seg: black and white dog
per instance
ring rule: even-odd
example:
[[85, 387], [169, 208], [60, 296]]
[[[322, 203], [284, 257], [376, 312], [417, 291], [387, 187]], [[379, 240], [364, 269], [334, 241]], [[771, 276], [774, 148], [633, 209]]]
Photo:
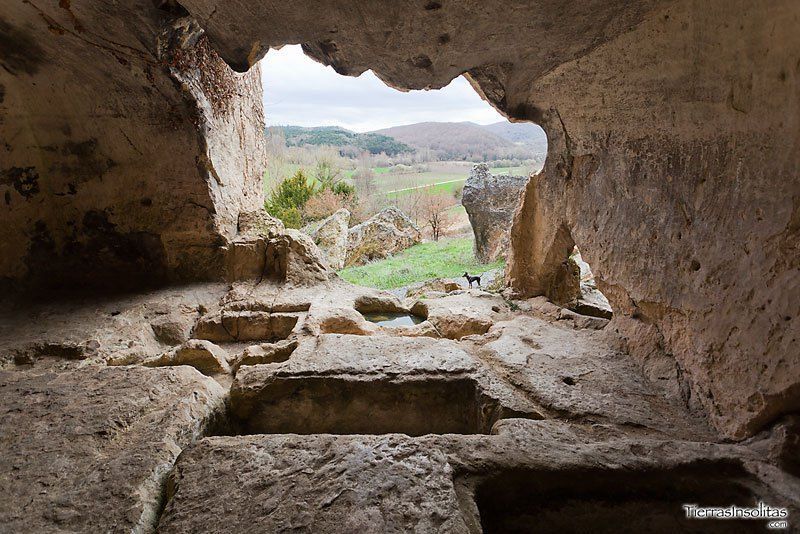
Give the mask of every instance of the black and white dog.
[[466, 271], [463, 276], [467, 279], [470, 288], [472, 288], [472, 286], [473, 282], [477, 282], [478, 287], [480, 288], [481, 286], [481, 277], [479, 276], [470, 276]]

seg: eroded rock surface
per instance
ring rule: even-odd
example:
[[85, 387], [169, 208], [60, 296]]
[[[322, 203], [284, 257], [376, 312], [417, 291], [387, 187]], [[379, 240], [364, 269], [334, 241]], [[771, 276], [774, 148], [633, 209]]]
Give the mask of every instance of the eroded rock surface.
[[480, 163], [474, 165], [464, 185], [461, 202], [467, 212], [475, 239], [475, 255], [483, 263], [490, 263], [501, 257], [505, 257], [509, 247], [509, 236], [514, 214], [520, 204], [523, 191], [529, 178], [525, 176], [492, 175], [487, 164]]
[[[247, 436], [236, 438], [206, 438], [182, 455], [173, 476], [173, 492], [159, 526], [161, 532], [222, 531], [232, 529], [279, 530], [289, 525], [300, 530], [358, 532], [456, 532], [461, 533], [527, 531], [533, 522], [543, 532], [567, 531], [576, 525], [587, 531], [616, 532], [623, 516], [635, 531], [687, 531], [694, 526], [680, 506], [685, 499], [727, 506], [731, 502], [774, 502], [796, 511], [798, 505], [782, 495], [792, 484], [770, 479], [769, 469], [747, 448], [672, 440], [656, 442], [646, 437], [627, 436], [610, 426], [576, 427], [559, 422], [510, 419], [499, 425], [495, 436], [427, 436], [415, 438], [396, 434], [381, 436]], [[704, 532], [762, 531], [766, 522], [705, 521]], [[656, 446], [661, 452], [657, 461], [647, 454]], [[221, 488], [228, 499], [217, 499]]]
[[181, 449], [200, 437], [223, 415], [225, 391], [215, 381], [188, 367], [165, 369], [148, 369], [140, 367], [91, 367], [58, 373], [51, 370], [0, 371], [0, 431], [4, 443], [0, 457], [0, 487], [4, 496], [0, 505], [0, 522], [8, 532], [152, 532], [157, 521], [166, 477]]
[[214, 52], [201, 28], [182, 9], [159, 9], [151, 3], [141, 8], [90, 1], [66, 3], [12, 3], [3, 12], [0, 81], [0, 198], [0, 279], [9, 282], [4, 289], [19, 288], [9, 281], [25, 281], [26, 287], [75, 291], [88, 286], [116, 291], [172, 281], [220, 279], [224, 262], [222, 246], [235, 234], [238, 211], [255, 209], [263, 204], [264, 128], [261, 80], [258, 67], [245, 75], [232, 71]]
[[[675, 495], [696, 495], [703, 503], [750, 504], [756, 497], [774, 505], [796, 506], [800, 489], [793, 475], [798, 426], [792, 419], [741, 445], [722, 445], [700, 414], [686, 411], [678, 380], [668, 373], [645, 375], [625, 353], [625, 343], [607, 320], [579, 315], [544, 300], [512, 301], [476, 289], [403, 302], [384, 292], [356, 287], [334, 279], [310, 286], [249, 280], [235, 283], [225, 291], [210, 285], [194, 309], [195, 331], [222, 335], [218, 342], [191, 340], [176, 349], [156, 341], [147, 308], [137, 299], [113, 303], [114, 316], [103, 306], [69, 307], [48, 322], [20, 321], [12, 331], [0, 331], [1, 342], [53, 339], [56, 333], [74, 331], [71, 340], [97, 336], [99, 345], [60, 345], [60, 353], [8, 361], [0, 377], [0, 394], [6, 408], [0, 424], [12, 440], [11, 452], [0, 455], [8, 465], [7, 507], [0, 508], [16, 531], [101, 530], [150, 531], [157, 520], [161, 532], [219, 531], [243, 528], [271, 530], [277, 524], [324, 529], [339, 523], [371, 531], [407, 531], [414, 528], [471, 532], [509, 527], [533, 514], [556, 529], [560, 516], [545, 512], [551, 508], [607, 525], [628, 513], [681, 530], [683, 510], [673, 502]], [[162, 368], [100, 367], [104, 363], [119, 363], [106, 340], [122, 316], [133, 332], [147, 332], [155, 346], [170, 356]], [[390, 328], [368, 323], [357, 310], [406, 310], [423, 301], [428, 319], [414, 326]], [[340, 316], [362, 329], [351, 334], [322, 333], [319, 320]], [[575, 495], [575, 509], [562, 499], [546, 505], [525, 495]], [[183, 448], [210, 431], [221, 435], [184, 450], [175, 469], [171, 465]], [[189, 295], [166, 300], [177, 305], [199, 297], [195, 288]], [[645, 509], [621, 487], [649, 497]], [[169, 498], [162, 517], [157, 514], [162, 493]], [[204, 377], [187, 363], [208, 371], [213, 377]], [[152, 302], [164, 303], [166, 295], [156, 292]], [[115, 513], [90, 513], [97, 506]]]
[[183, 344], [178, 348], [168, 352], [157, 358], [143, 362], [144, 365], [152, 367], [189, 365], [206, 375], [211, 375], [231, 372], [228, 364], [229, 354], [223, 349], [207, 340], [192, 339]]
[[[0, 312], [0, 424], [3, 436], [0, 522], [12, 531], [153, 531], [164, 493], [169, 498], [160, 529], [177, 532], [297, 529], [379, 531], [508, 531], [531, 523], [550, 531], [612, 529], [687, 531], [682, 503], [789, 506], [791, 523], [798, 515], [797, 442], [798, 381], [800, 194], [797, 1], [758, 3], [682, 0], [473, 2], [188, 0], [141, 5], [75, 0], [11, 3], [0, 21], [0, 284], [5, 288], [136, 288], [173, 281], [230, 280], [231, 288], [215, 285], [73, 301], [21, 302]], [[314, 241], [263, 214], [263, 115], [258, 68], [236, 75], [213, 51], [239, 70], [251, 69], [270, 47], [301, 42], [307, 54], [347, 75], [371, 70], [393, 87], [409, 89], [441, 88], [463, 72], [483, 97], [512, 119], [536, 121], [548, 132], [548, 156], [544, 170], [528, 182], [513, 225], [505, 297], [467, 292], [403, 304], [428, 317], [422, 324], [402, 328], [364, 328], [357, 334], [320, 334], [313, 320], [338, 309], [348, 325], [363, 326], [355, 300], [386, 298], [332, 278]], [[170, 485], [163, 482], [182, 449], [204, 434], [223, 406], [226, 387], [186, 366], [145, 370], [139, 364], [183, 344], [190, 325], [235, 358], [249, 350], [254, 359], [237, 367], [226, 437], [207, 438], [182, 453]], [[574, 299], [574, 269], [566, 260], [577, 242], [615, 311], [613, 320], [583, 316], [557, 305]], [[376, 238], [360, 258], [379, 257], [395, 229], [358, 230]], [[237, 435], [255, 431], [298, 432], [308, 435]], [[728, 531], [726, 524], [703, 523], [703, 529]]]
[[361, 265], [369, 261], [385, 258], [395, 253], [403, 250], [421, 241], [420, 229], [403, 212], [393, 206], [383, 210], [366, 221], [350, 228], [348, 232], [346, 266]]
[[309, 235], [325, 257], [327, 266], [332, 270], [341, 270], [345, 265], [348, 247], [348, 232], [350, 217], [350, 212], [343, 208], [323, 220], [303, 229]]

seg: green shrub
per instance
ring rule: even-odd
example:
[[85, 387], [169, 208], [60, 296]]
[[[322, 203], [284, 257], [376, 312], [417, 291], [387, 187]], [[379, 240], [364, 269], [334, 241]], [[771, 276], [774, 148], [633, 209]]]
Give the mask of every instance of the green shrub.
[[266, 211], [283, 222], [287, 228], [299, 228], [302, 224], [302, 210], [306, 203], [316, 192], [316, 187], [308, 179], [302, 170], [298, 170], [294, 175], [282, 181], [276, 189], [271, 193], [270, 197], [265, 203]]

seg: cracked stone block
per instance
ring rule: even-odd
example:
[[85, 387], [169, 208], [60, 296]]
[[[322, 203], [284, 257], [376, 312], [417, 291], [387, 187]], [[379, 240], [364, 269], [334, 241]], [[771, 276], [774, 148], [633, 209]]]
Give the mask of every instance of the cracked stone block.
[[276, 339], [284, 339], [288, 337], [299, 320], [298, 315], [282, 313], [271, 313], [260, 311], [244, 311], [224, 312], [204, 316], [197, 323], [193, 331], [193, 337], [214, 342], [255, 341], [264, 341]]
[[140, 367], [88, 367], [80, 370], [56, 373], [31, 370], [0, 372], [0, 431], [4, 451], [0, 458], [0, 492], [0, 524], [5, 532], [152, 532], [157, 521], [166, 477], [181, 450], [204, 434], [223, 412], [225, 392], [215, 381], [190, 368], [151, 369]]
[[172, 492], [159, 525], [160, 534], [199, 532], [280, 532], [289, 529], [308, 532], [354, 532], [374, 534], [414, 532], [469, 533], [462, 517], [453, 480], [453, 472], [444, 453], [404, 436], [259, 436], [206, 438], [182, 455], [173, 474]]

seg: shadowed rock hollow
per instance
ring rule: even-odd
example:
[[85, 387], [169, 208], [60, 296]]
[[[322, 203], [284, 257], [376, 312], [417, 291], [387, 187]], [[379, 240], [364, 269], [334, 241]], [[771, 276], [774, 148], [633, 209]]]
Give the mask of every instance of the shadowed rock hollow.
[[[0, 454], [4, 499], [0, 519], [18, 531], [50, 530], [163, 532], [292, 527], [308, 530], [487, 532], [538, 520], [543, 530], [564, 530], [558, 516], [542, 517], [542, 503], [555, 502], [594, 528], [649, 510], [663, 532], [686, 527], [676, 493], [710, 506], [723, 496], [743, 506], [759, 500], [798, 511], [798, 412], [800, 408], [800, 54], [800, 6], [795, 2], [591, 1], [276, 1], [162, 0], [133, 8], [94, 0], [10, 3], [0, 16], [0, 283], [18, 299], [0, 308], [0, 428], [8, 446]], [[505, 296], [457, 290], [405, 301], [336, 280], [313, 241], [258, 211], [263, 204], [263, 110], [258, 61], [270, 47], [300, 42], [307, 54], [349, 76], [369, 69], [397, 89], [440, 88], [464, 72], [479, 94], [512, 120], [537, 121], [549, 135], [544, 171], [530, 178], [512, 224]], [[612, 322], [556, 307], [564, 265], [576, 244], [615, 311]], [[365, 321], [368, 313], [414, 313], [420, 324], [390, 328]], [[55, 300], [53, 290], [69, 290], [72, 300]]]

